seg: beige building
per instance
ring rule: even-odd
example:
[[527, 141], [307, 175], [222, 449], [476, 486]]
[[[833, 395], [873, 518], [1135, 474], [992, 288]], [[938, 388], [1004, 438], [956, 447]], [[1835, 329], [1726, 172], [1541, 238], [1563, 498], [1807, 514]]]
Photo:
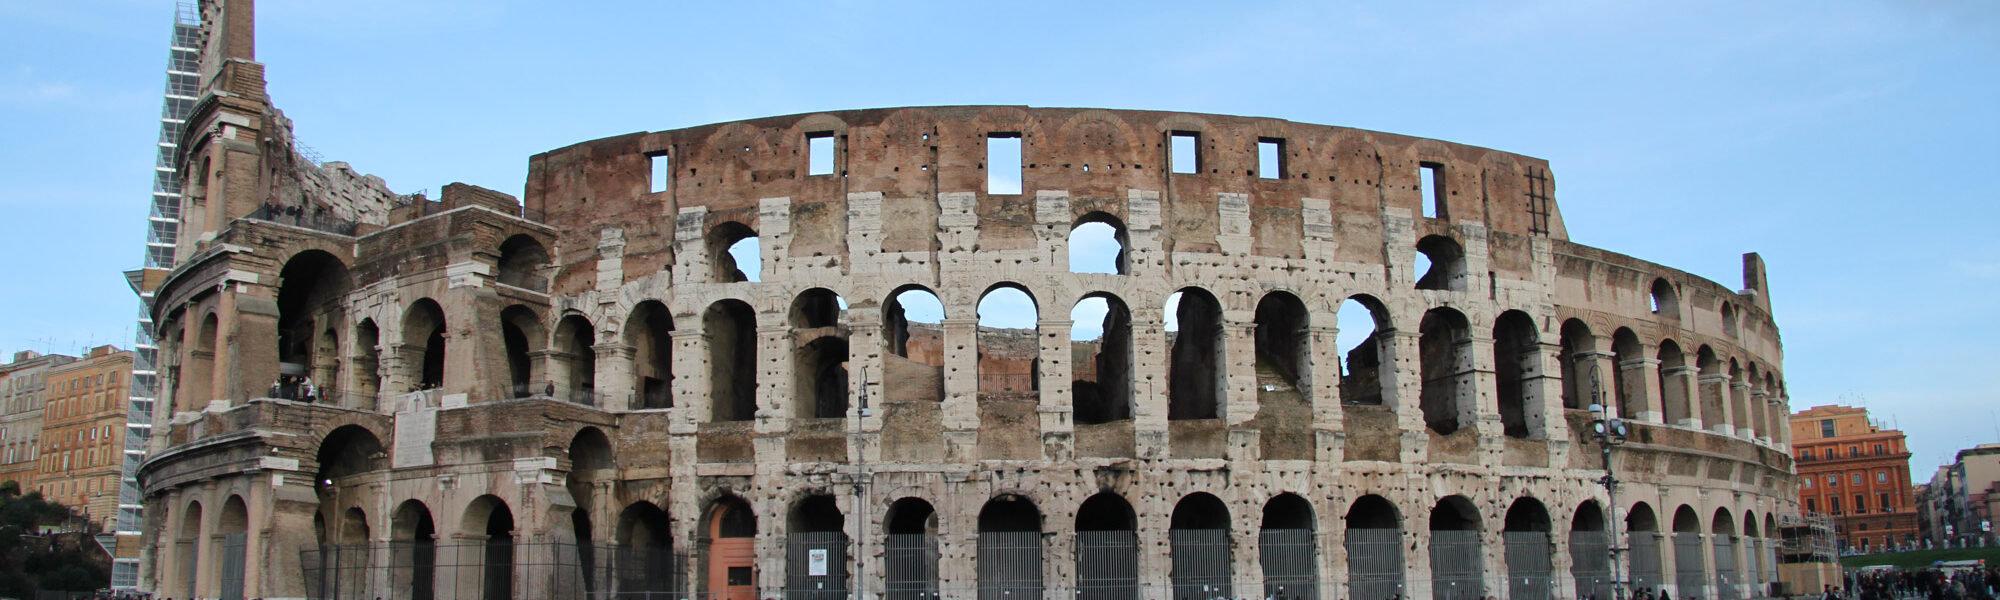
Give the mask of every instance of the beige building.
[[[784, 116], [594, 139], [531, 157], [524, 199], [460, 183], [408, 198], [300, 157], [264, 91], [247, 0], [203, 0], [204, 91], [178, 147], [185, 187], [176, 265], [159, 276], [152, 314], [164, 381], [142, 479], [147, 501], [141, 587], [160, 597], [297, 597], [327, 593], [389, 598], [583, 598], [601, 594], [712, 598], [1170, 598], [1223, 596], [1533, 598], [1609, 595], [1608, 548], [1628, 546], [1632, 579], [1683, 597], [1750, 597], [1772, 579], [1775, 523], [1797, 510], [1780, 339], [1760, 258], [1744, 254], [1741, 282], [1721, 283], [1569, 240], [1547, 160], [1449, 142], [1264, 118], [1152, 111], [988, 106], [873, 109]], [[1621, 482], [1614, 505], [1591, 434], [1594, 403], [1631, 422], [1632, 440], [1613, 452]], [[986, 157], [1014, 146], [1022, 153], [1019, 191], [993, 185]], [[1072, 251], [1085, 234], [1117, 249], [1100, 257]], [[1008, 324], [988, 300], [1025, 297]], [[1341, 329], [1368, 334], [1351, 350], [1335, 346]], [[309, 403], [296, 387], [306, 377], [324, 389]], [[1348, 301], [1368, 317], [1336, 322]]]
[[118, 507], [118, 482], [123, 462], [127, 396], [133, 353], [108, 346], [93, 347], [83, 358], [48, 370], [48, 389], [40, 436], [39, 471], [35, 486], [46, 498], [74, 508], [94, 523], [108, 526]]
[[1994, 520], [2000, 519], [2000, 443], [1988, 443], [1959, 451], [1952, 463], [1940, 467], [1927, 487], [1926, 503], [1930, 508], [1930, 538], [1936, 544], [1947, 547], [1986, 546], [2000, 546], [2000, 536], [1996, 536]]
[[41, 470], [39, 460], [44, 408], [49, 387], [48, 378], [50, 369], [74, 361], [74, 357], [59, 355], [45, 355], [32, 351], [15, 352], [12, 362], [0, 366], [0, 481], [14, 481], [23, 493], [36, 490], [37, 477]]

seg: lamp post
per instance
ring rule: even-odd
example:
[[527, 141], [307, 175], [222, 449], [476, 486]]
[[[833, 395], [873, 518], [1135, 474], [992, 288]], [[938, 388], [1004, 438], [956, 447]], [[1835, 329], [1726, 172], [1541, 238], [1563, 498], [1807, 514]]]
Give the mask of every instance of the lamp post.
[[1628, 430], [1625, 422], [1607, 409], [1600, 377], [1600, 368], [1594, 361], [1591, 366], [1590, 376], [1593, 390], [1593, 401], [1589, 408], [1592, 418], [1591, 436], [1600, 447], [1604, 472], [1600, 482], [1605, 488], [1609, 505], [1609, 517], [1607, 521], [1609, 565], [1610, 576], [1613, 580], [1613, 600], [1624, 600], [1627, 582], [1620, 569], [1620, 553], [1627, 549], [1618, 545], [1616, 486], [1617, 482], [1612, 465], [1612, 447], [1627, 442]]

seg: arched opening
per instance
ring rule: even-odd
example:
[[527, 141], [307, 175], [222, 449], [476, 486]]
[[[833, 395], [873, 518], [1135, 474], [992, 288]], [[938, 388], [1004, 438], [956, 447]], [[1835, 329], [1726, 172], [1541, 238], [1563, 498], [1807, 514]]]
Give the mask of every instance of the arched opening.
[[1385, 397], [1381, 368], [1384, 349], [1382, 342], [1388, 339], [1385, 333], [1391, 328], [1387, 318], [1388, 313], [1381, 303], [1373, 297], [1363, 295], [1351, 297], [1342, 302], [1336, 314], [1338, 329], [1335, 342], [1342, 361], [1341, 367], [1340, 392], [1343, 404], [1364, 405], [1382, 405]]
[[1666, 581], [1662, 560], [1662, 547], [1664, 539], [1661, 533], [1658, 518], [1649, 504], [1640, 502], [1633, 505], [1627, 515], [1625, 525], [1628, 535], [1631, 581], [1637, 589], [1659, 589]]
[[1226, 506], [1215, 496], [1200, 491], [1183, 497], [1176, 505], [1171, 516], [1169, 535], [1171, 558], [1171, 578], [1174, 598], [1233, 598], [1231, 574], [1230, 519]]
[[1418, 277], [1415, 289], [1462, 291], [1466, 288], [1465, 275], [1464, 252], [1459, 243], [1445, 236], [1432, 235], [1419, 240], [1414, 270]]
[[1404, 594], [1404, 569], [1401, 518], [1393, 503], [1380, 496], [1371, 494], [1360, 497], [1352, 504], [1344, 517], [1346, 524], [1344, 547], [1346, 551], [1350, 590], [1347, 597], [1372, 599], [1400, 597]]
[[1579, 597], [1587, 596], [1600, 599], [1613, 597], [1615, 582], [1612, 577], [1609, 558], [1610, 540], [1606, 526], [1606, 518], [1600, 505], [1595, 500], [1586, 500], [1578, 508], [1573, 516], [1568, 539], [1575, 589]]
[[1496, 322], [1493, 332], [1494, 338], [1493, 346], [1498, 410], [1500, 414], [1504, 433], [1507, 437], [1526, 438], [1541, 427], [1541, 412], [1531, 399], [1532, 393], [1527, 384], [1527, 373], [1538, 372], [1539, 344], [1532, 319], [1521, 311], [1505, 311]]
[[412, 499], [400, 504], [391, 517], [391, 574], [392, 597], [398, 600], [432, 600], [435, 596], [436, 528], [429, 509], [422, 502]]
[[1662, 340], [1656, 355], [1659, 365], [1658, 385], [1662, 395], [1662, 406], [1666, 423], [1688, 426], [1699, 426], [1693, 420], [1692, 405], [1687, 384], [1687, 368], [1685, 355], [1673, 340]]
[[1727, 404], [1728, 384], [1723, 366], [1710, 346], [1702, 345], [1697, 349], [1697, 388], [1699, 392], [1701, 427], [1706, 430], [1715, 431], [1728, 424]]
[[620, 597], [645, 599], [672, 595], [684, 591], [675, 582], [681, 570], [675, 555], [669, 514], [651, 502], [641, 501], [627, 506], [619, 515], [616, 532], [616, 573], [617, 591]]
[[848, 331], [839, 325], [840, 316], [847, 306], [845, 300], [825, 288], [813, 288], [802, 293], [793, 301], [789, 316], [793, 354], [793, 391], [795, 416], [802, 418], [844, 418], [849, 406], [849, 358]]
[[794, 393], [797, 398], [798, 418], [838, 419], [846, 417], [849, 396], [848, 345], [844, 337], [824, 336], [800, 346], [794, 353]]
[[[1587, 409], [1594, 399], [1592, 395], [1598, 391], [1591, 388], [1590, 371], [1597, 355], [1595, 340], [1587, 326], [1581, 320], [1571, 319], [1564, 322], [1560, 331], [1560, 355], [1563, 408], [1571, 410]], [[1599, 375], [1601, 382], [1606, 375], [1615, 379], [1616, 371]], [[1630, 414], [1620, 411], [1620, 415]], [[1498, 343], [1496, 338], [1496, 352]]]
[[558, 322], [555, 332], [555, 375], [561, 376], [562, 380], [554, 382], [555, 394], [558, 399], [579, 404], [595, 405], [596, 340], [594, 326], [582, 315], [572, 314], [564, 317]]
[[[1761, 597], [1766, 593], [1769, 580], [1764, 576], [1770, 566], [1767, 561], [1766, 552], [1768, 548], [1767, 542], [1760, 534], [1759, 522], [1753, 513], [1746, 511], [1742, 517], [1741, 530], [1742, 536], [1740, 540], [1744, 557], [1742, 567], [1742, 582], [1750, 586], [1751, 597]], [[1897, 548], [1903, 547], [1898, 543]]]
[[1738, 543], [1737, 530], [1738, 523], [1727, 508], [1717, 508], [1711, 520], [1711, 541], [1714, 566], [1714, 580], [1716, 597], [1720, 600], [1738, 600], [1741, 596], [1741, 587], [1742, 579], [1737, 566]]
[[1028, 398], [1038, 389], [1037, 377], [1039, 369], [1038, 309], [1032, 297], [1021, 288], [1013, 284], [1002, 284], [991, 289], [982, 296], [977, 306], [978, 332], [978, 367], [980, 403], [984, 404], [992, 401]]
[[1215, 419], [1222, 417], [1220, 400], [1225, 394], [1223, 374], [1226, 362], [1220, 303], [1206, 290], [1189, 287], [1171, 294], [1165, 307], [1169, 318], [1165, 325], [1167, 344], [1171, 349], [1168, 373], [1169, 395], [1168, 420]]
[[337, 381], [340, 361], [336, 342], [318, 343], [322, 333], [346, 328], [344, 300], [351, 287], [351, 278], [347, 266], [333, 255], [319, 250], [307, 250], [292, 256], [281, 270], [277, 302], [279, 313], [277, 339], [280, 377], [287, 399], [305, 399], [304, 386], [328, 385]]
[[512, 598], [514, 586], [515, 523], [510, 508], [498, 497], [484, 494], [468, 505], [461, 527], [462, 534], [475, 539], [483, 539], [477, 579], [472, 581], [459, 580], [460, 590], [473, 586], [480, 591], [475, 596], [484, 600], [504, 600]]
[[980, 600], [1004, 600], [1042, 597], [1042, 537], [1041, 515], [1030, 500], [1016, 495], [1001, 495], [990, 500], [982, 507], [979, 517], [977, 559], [979, 596]]
[[1136, 516], [1130, 504], [1116, 493], [1102, 491], [1085, 500], [1079, 507], [1075, 522], [1076, 536], [1075, 566], [1078, 600], [1135, 600], [1138, 593], [1138, 546], [1136, 532]]
[[1739, 338], [1738, 319], [1737, 312], [1733, 305], [1727, 302], [1723, 302], [1720, 307], [1720, 316], [1723, 333], [1731, 338]]
[[565, 481], [566, 488], [574, 502], [574, 507], [571, 511], [571, 531], [578, 547], [578, 558], [584, 573], [593, 575], [585, 577], [583, 583], [588, 591], [598, 591], [597, 570], [599, 555], [595, 543], [591, 511], [600, 505], [600, 499], [611, 496], [616, 476], [614, 455], [609, 441], [603, 432], [595, 427], [584, 427], [573, 436], [568, 449], [568, 455], [571, 463], [569, 475]]
[[707, 257], [712, 268], [712, 281], [720, 283], [751, 281], [761, 281], [761, 246], [757, 233], [748, 226], [738, 222], [728, 221], [717, 224], [710, 230], [707, 240]]
[[1701, 538], [1702, 528], [1698, 514], [1690, 506], [1682, 505], [1676, 511], [1673, 523], [1673, 539], [1676, 567], [1676, 586], [1681, 598], [1708, 597], [1705, 555]]
[[1313, 458], [1315, 445], [1312, 437], [1311, 356], [1307, 309], [1291, 292], [1273, 291], [1260, 300], [1255, 313], [1254, 343], [1256, 360], [1258, 414], [1255, 421], [1260, 423], [1262, 457], [1267, 460], [1309, 460]]
[[316, 554], [317, 577], [310, 584], [325, 597], [341, 597], [369, 587], [368, 568], [373, 566], [366, 516], [356, 505], [371, 502], [372, 488], [381, 482], [379, 474], [386, 466], [380, 458], [385, 454], [379, 438], [365, 428], [357, 425], [346, 425], [334, 429], [322, 440], [316, 453], [317, 470], [313, 481], [318, 503], [314, 516], [316, 525], [324, 528], [331, 524], [331, 531], [321, 531]]
[[529, 308], [515, 304], [501, 311], [501, 328], [508, 376], [506, 389], [510, 398], [523, 398], [539, 392], [535, 385], [538, 367], [530, 358], [540, 350], [544, 335], [540, 318]]
[[1550, 538], [1551, 520], [1546, 508], [1539, 500], [1524, 497], [1516, 500], [1507, 512], [1502, 533], [1507, 571], [1507, 585], [1510, 600], [1548, 600], [1553, 597], [1552, 543]]
[[434, 389], [442, 386], [445, 380], [447, 343], [445, 315], [441, 308], [434, 300], [424, 298], [413, 302], [403, 318], [402, 339], [406, 348], [412, 349], [417, 356], [405, 356], [406, 364], [413, 366], [418, 389]]
[[[981, 423], [986, 423], [978, 439], [979, 457], [989, 460], [1027, 460], [1041, 457], [1043, 442], [1040, 436], [1039, 352], [1041, 343], [1038, 330], [1038, 310], [1033, 298], [1015, 284], [1005, 283], [989, 289], [977, 305], [976, 356], [978, 414]], [[992, 427], [1005, 422], [1009, 427]]]
[[747, 503], [737, 496], [725, 496], [716, 500], [709, 508], [703, 530], [706, 537], [706, 584], [705, 591], [712, 600], [754, 600], [757, 596], [755, 538], [757, 534], [756, 516]]
[[1431, 509], [1429, 523], [1429, 557], [1432, 573], [1432, 600], [1477, 600], [1484, 595], [1483, 566], [1479, 536], [1481, 521], [1476, 508], [1468, 498], [1454, 495], [1441, 500]]
[[521, 234], [507, 238], [501, 245], [496, 270], [496, 280], [501, 284], [538, 292], [547, 292], [547, 280], [542, 274], [542, 269], [550, 264], [550, 255], [539, 241], [529, 235]]
[[202, 511], [204, 507], [197, 501], [190, 501], [181, 516], [180, 527], [176, 533], [174, 545], [175, 550], [174, 559], [180, 561], [178, 571], [172, 574], [180, 579], [180, 585], [166, 589], [179, 589], [189, 598], [195, 598], [200, 571], [200, 559], [208, 554], [200, 549]]
[[1071, 336], [1072, 396], [1075, 423], [1079, 425], [1100, 424], [1131, 419], [1132, 413], [1132, 349], [1131, 315], [1125, 304], [1115, 295], [1096, 293], [1085, 297], [1073, 307]]
[[1299, 495], [1282, 492], [1265, 503], [1263, 511], [1258, 544], [1264, 584], [1264, 597], [1300, 600], [1318, 600], [1318, 567], [1315, 519], [1311, 504]]
[[884, 299], [881, 316], [883, 325], [882, 371], [878, 378], [884, 431], [913, 431], [911, 435], [887, 435], [883, 441], [883, 456], [904, 459], [925, 459], [943, 455], [947, 450], [941, 437], [933, 433], [944, 430], [943, 417], [944, 382], [943, 305], [929, 290], [913, 285], [897, 289]]
[[673, 319], [665, 304], [650, 300], [639, 303], [625, 322], [624, 340], [632, 349], [633, 379], [637, 396], [636, 408], [647, 409], [672, 408], [673, 398], [671, 393], [673, 344], [672, 339]]
[[246, 503], [241, 496], [231, 495], [225, 502], [216, 528], [220, 572], [216, 574], [220, 598], [244, 598], [245, 576], [246, 569], [248, 520]]
[[753, 420], [756, 412], [757, 356], [757, 327], [755, 314], [749, 305], [739, 300], [725, 299], [712, 304], [704, 313], [703, 322], [709, 348], [711, 420], [717, 422]]
[[886, 530], [884, 554], [885, 585], [884, 594], [888, 600], [935, 600], [938, 593], [938, 580], [937, 514], [931, 504], [922, 499], [905, 497], [898, 500], [891, 505], [884, 519]]
[[845, 519], [833, 496], [820, 494], [807, 496], [794, 505], [789, 520], [789, 533], [786, 537], [788, 563], [787, 598], [805, 600], [845, 600], [848, 596], [847, 558], [849, 539], [844, 530]]
[[1093, 212], [1081, 218], [1068, 236], [1068, 269], [1073, 273], [1127, 274], [1129, 270], [1129, 237], [1124, 224], [1117, 218], [1102, 212]]
[[1778, 580], [1777, 546], [1779, 542], [1780, 533], [1775, 516], [1767, 513], [1764, 517], [1762, 530], [1765, 536], [1762, 542], [1764, 561], [1763, 581], [1768, 583]]
[[1659, 318], [1677, 319], [1679, 315], [1679, 303], [1677, 291], [1673, 285], [1663, 278], [1656, 278], [1651, 285], [1649, 300], [1650, 311]]
[[353, 387], [355, 399], [361, 405], [356, 408], [370, 409], [375, 408], [381, 385], [380, 366], [380, 331], [376, 323], [371, 319], [364, 319], [357, 327], [354, 337], [355, 355], [354, 363], [355, 371]]
[[[1658, 422], [1662, 419], [1658, 405], [1648, 406], [1642, 395], [1646, 393], [1645, 365], [1640, 362], [1644, 357], [1643, 348], [1633, 330], [1620, 327], [1613, 334], [1614, 372], [1606, 375], [1617, 405], [1618, 414], [1627, 419]], [[1641, 410], [1642, 406], [1651, 410]]]
[[1470, 339], [1468, 323], [1463, 314], [1448, 308], [1437, 308], [1426, 312], [1420, 324], [1419, 354], [1421, 377], [1420, 407], [1427, 425], [1432, 431], [1447, 435], [1455, 432], [1462, 426], [1476, 422], [1476, 405], [1472, 398], [1474, 387], [1471, 380], [1475, 373], [1469, 351]]

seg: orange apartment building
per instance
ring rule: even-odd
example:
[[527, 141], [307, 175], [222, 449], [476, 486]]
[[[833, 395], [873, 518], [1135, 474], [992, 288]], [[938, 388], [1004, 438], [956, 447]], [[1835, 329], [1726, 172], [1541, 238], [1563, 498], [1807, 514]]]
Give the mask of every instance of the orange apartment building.
[[1843, 552], [1872, 552], [1919, 543], [1917, 511], [1908, 466], [1909, 454], [1902, 431], [1882, 428], [1870, 420], [1865, 408], [1828, 405], [1818, 406], [1790, 415], [1794, 457], [1799, 477], [1800, 506], [1805, 511], [1829, 515], [1835, 518], [1837, 543]]
[[43, 426], [42, 415], [48, 389], [47, 377], [51, 368], [66, 364], [76, 358], [57, 354], [44, 355], [34, 351], [15, 352], [11, 362], [0, 366], [0, 482], [13, 482], [22, 494], [35, 490], [39, 471], [37, 458]]
[[133, 359], [132, 353], [108, 345], [92, 348], [82, 359], [49, 369], [47, 377], [47, 393], [42, 422], [40, 461], [35, 487], [48, 499], [74, 508], [92, 521], [104, 525], [117, 514], [119, 483], [122, 469], [129, 380]]

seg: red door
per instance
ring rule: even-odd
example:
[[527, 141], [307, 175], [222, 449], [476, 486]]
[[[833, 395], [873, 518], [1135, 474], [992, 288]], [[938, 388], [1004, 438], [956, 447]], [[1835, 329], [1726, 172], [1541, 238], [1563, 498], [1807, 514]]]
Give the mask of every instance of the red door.
[[[754, 524], [748, 528], [740, 527], [742, 523], [754, 523], [747, 513], [748, 507], [723, 503], [712, 515], [708, 527], [710, 540], [708, 564], [707, 585], [711, 600], [756, 600], [756, 578], [754, 540]], [[729, 514], [734, 511], [745, 511], [746, 514]]]

